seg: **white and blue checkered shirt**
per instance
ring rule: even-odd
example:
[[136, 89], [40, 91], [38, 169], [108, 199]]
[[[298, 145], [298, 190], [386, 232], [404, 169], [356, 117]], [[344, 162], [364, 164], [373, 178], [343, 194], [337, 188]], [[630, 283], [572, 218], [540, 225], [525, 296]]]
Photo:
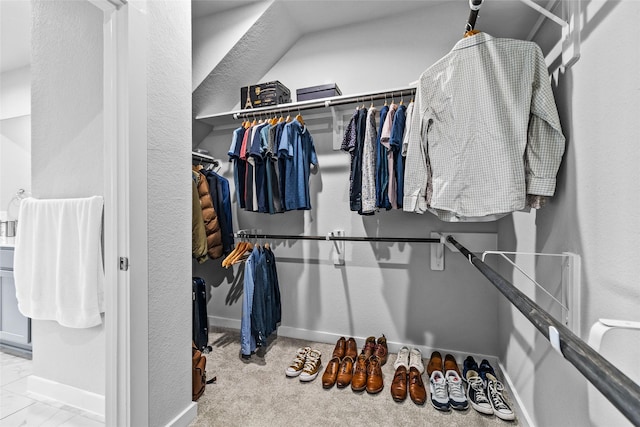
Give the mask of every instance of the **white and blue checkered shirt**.
[[424, 72], [420, 77], [408, 142], [405, 172], [404, 210], [419, 213], [430, 211], [444, 221], [491, 220], [525, 207], [527, 194], [552, 196], [555, 190], [556, 176], [565, 148], [565, 143], [543, 55], [538, 45], [532, 42], [494, 38], [484, 32], [459, 41], [452, 51]]

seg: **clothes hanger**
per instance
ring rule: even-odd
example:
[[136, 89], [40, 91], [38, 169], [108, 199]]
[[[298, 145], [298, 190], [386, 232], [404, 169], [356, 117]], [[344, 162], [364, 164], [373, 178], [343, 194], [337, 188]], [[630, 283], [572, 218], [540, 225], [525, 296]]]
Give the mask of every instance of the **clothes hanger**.
[[374, 107], [373, 96], [371, 96], [371, 103], [369, 109], [375, 108]]
[[303, 126], [305, 126], [305, 123], [303, 118], [301, 114], [299, 108], [298, 110], [298, 114], [295, 119]]

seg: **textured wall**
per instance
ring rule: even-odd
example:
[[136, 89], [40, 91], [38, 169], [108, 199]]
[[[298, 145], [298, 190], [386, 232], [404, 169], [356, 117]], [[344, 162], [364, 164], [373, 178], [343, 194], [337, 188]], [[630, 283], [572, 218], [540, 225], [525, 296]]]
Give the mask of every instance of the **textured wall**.
[[[61, 198], [84, 197], [103, 194], [102, 41], [102, 13], [88, 2], [66, 1], [38, 1], [33, 1], [32, 62], [31, 69], [32, 83], [31, 100], [32, 122], [32, 186], [34, 198]], [[52, 321], [32, 321], [34, 375], [99, 394], [105, 394], [105, 339], [103, 326], [86, 329], [65, 328]]]
[[[568, 139], [567, 149], [559, 175], [557, 193], [551, 205], [539, 212], [535, 219], [512, 218], [500, 222], [501, 249], [555, 253], [566, 251], [578, 253], [582, 258], [582, 301], [575, 309], [580, 310], [582, 325], [579, 332], [582, 339], [586, 340], [591, 326], [599, 317], [639, 321], [640, 292], [637, 283], [640, 267], [632, 255], [640, 232], [637, 216], [640, 202], [634, 195], [640, 175], [637, 166], [640, 161], [640, 129], [637, 119], [640, 115], [640, 52], [633, 36], [633, 26], [640, 18], [640, 4], [636, 2], [600, 2], [583, 3], [585, 22], [581, 35], [581, 59], [564, 74], [560, 73], [556, 97], [564, 132]], [[590, 425], [587, 382], [570, 363], [562, 359], [519, 313], [507, 306], [500, 309], [500, 322], [503, 327], [500, 334], [501, 356], [529, 412], [538, 426]], [[553, 284], [560, 280], [558, 269], [551, 273], [542, 261], [533, 262], [524, 258], [540, 283]], [[559, 38], [554, 27], [545, 26], [539, 36], [542, 45], [552, 40], [546, 35], [555, 34], [554, 44]], [[538, 298], [543, 297], [517, 276], [513, 275], [515, 281]], [[621, 425], [609, 418], [605, 425]], [[629, 348], [616, 348], [613, 352], [624, 352]]]
[[149, 357], [149, 426], [165, 425], [191, 404], [191, 352], [190, 348], [191, 326], [191, 271], [190, 267], [191, 241], [191, 198], [190, 163], [191, 129], [191, 26], [190, 1], [148, 1], [148, 13], [147, 142], [148, 221]]

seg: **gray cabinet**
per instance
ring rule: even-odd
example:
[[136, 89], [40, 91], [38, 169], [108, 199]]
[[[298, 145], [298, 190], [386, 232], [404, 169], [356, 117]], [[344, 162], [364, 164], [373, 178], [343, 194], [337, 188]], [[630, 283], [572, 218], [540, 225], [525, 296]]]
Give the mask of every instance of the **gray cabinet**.
[[0, 344], [13, 346], [29, 350], [31, 349], [30, 319], [22, 315], [18, 309], [13, 272], [13, 248], [9, 247], [0, 247]]

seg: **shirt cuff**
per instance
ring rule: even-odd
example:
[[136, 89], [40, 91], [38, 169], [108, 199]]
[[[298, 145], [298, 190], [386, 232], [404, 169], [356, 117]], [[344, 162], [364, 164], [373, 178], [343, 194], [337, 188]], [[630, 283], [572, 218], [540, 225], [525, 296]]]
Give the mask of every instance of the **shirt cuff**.
[[427, 209], [426, 201], [424, 200], [424, 196], [419, 193], [418, 194], [408, 195], [403, 196], [403, 210], [409, 212], [414, 212], [420, 214], [426, 213]]
[[544, 196], [553, 196], [555, 191], [556, 182], [556, 178], [547, 178], [529, 177], [527, 184], [527, 194], [539, 195]]

